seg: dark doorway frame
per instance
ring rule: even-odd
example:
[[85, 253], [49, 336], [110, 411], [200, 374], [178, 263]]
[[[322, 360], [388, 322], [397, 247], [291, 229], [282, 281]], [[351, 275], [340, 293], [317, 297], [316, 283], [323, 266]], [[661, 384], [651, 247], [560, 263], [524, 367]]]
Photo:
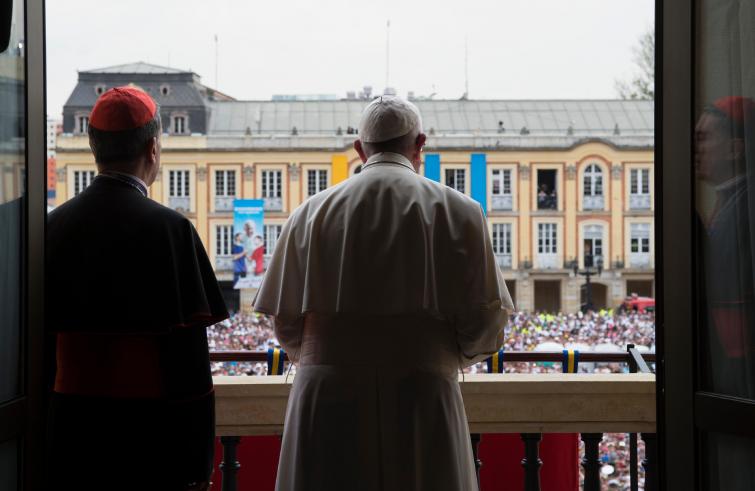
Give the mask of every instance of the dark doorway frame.
[[656, 320], [659, 361], [657, 369], [657, 400], [661, 487], [665, 489], [706, 490], [702, 453], [707, 445], [701, 434], [708, 432], [755, 438], [755, 405], [753, 401], [700, 391], [700, 324], [697, 315], [697, 256], [694, 224], [693, 161], [693, 130], [695, 122], [697, 14], [700, 0], [657, 0], [656, 7], [656, 66], [660, 68], [656, 73], [656, 251], [660, 251], [657, 273], [658, 310]]
[[0, 406], [0, 442], [16, 439], [19, 443], [19, 489], [30, 490], [42, 489], [44, 472], [44, 430], [45, 426], [44, 393], [44, 264], [46, 209], [46, 106], [44, 0], [24, 0], [25, 33], [24, 44], [26, 65], [25, 70], [25, 145], [26, 184], [24, 204], [25, 234], [23, 245], [23, 261], [21, 265], [22, 305], [21, 316], [22, 320], [21, 361], [22, 365], [21, 396]]
[[693, 2], [689, 0], [656, 0], [656, 80], [655, 142], [656, 154], [656, 235], [656, 251], [660, 252], [656, 265], [657, 302], [656, 325], [656, 343], [659, 360], [657, 367], [657, 414], [659, 441], [659, 479], [662, 489], [696, 489], [695, 462], [695, 438], [693, 418], [693, 392], [694, 388], [692, 318], [693, 284], [691, 240], [692, 232], [692, 177], [688, 163], [692, 161], [692, 141], [690, 127], [693, 116], [692, 70], [693, 66]]

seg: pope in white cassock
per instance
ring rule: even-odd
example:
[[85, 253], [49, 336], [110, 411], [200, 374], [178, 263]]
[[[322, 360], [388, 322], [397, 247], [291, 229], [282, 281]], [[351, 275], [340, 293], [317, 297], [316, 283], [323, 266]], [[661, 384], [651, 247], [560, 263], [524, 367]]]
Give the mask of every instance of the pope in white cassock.
[[489, 357], [500, 348], [512, 301], [496, 263], [486, 221], [479, 204], [463, 194], [417, 174], [425, 141], [419, 111], [413, 104], [396, 97], [381, 96], [365, 107], [354, 146], [364, 163], [362, 172], [310, 198], [295, 210], [283, 228], [265, 277], [254, 301], [254, 310], [274, 316], [276, 336], [298, 368], [288, 403], [276, 488], [280, 491], [321, 490], [476, 490], [477, 486], [466, 417], [458, 381], [458, 370]]

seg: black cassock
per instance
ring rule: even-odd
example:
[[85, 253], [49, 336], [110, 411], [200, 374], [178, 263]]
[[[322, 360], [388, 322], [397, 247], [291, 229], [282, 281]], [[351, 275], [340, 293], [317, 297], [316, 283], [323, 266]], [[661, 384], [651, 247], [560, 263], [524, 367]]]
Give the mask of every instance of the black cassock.
[[[51, 488], [61, 489], [72, 484], [78, 489], [114, 489], [136, 485], [136, 489], [181, 489], [186, 483], [208, 480], [212, 466], [214, 435], [214, 400], [205, 327], [229, 316], [212, 267], [194, 227], [186, 217], [147, 198], [130, 183], [99, 175], [87, 189], [49, 214], [47, 226], [46, 313], [47, 333], [58, 339], [58, 375], [50, 403], [48, 465]], [[153, 380], [160, 389], [158, 396], [134, 397], [113, 395], [105, 379], [97, 381], [98, 366], [78, 366], [63, 384], [60, 380], [62, 357], [70, 367], [76, 356], [61, 356], [61, 340], [74, 336], [103, 341], [137, 338], [148, 340], [156, 355], [149, 365], [137, 355], [103, 362], [125, 375], [159, 367], [142, 380]], [[77, 377], [86, 379], [87, 391], [60, 390]], [[94, 353], [86, 353], [86, 360], [98, 360]]]

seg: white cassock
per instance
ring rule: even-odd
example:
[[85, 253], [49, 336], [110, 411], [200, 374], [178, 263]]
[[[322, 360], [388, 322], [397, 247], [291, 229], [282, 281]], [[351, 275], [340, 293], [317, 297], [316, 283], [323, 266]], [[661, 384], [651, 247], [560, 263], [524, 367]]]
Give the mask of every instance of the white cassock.
[[477, 490], [468, 426], [457, 377], [459, 368], [484, 360], [502, 346], [504, 328], [513, 305], [495, 259], [485, 218], [479, 204], [461, 193], [417, 174], [406, 157], [384, 152], [369, 158], [361, 173], [310, 198], [292, 214], [281, 233], [265, 277], [254, 302], [254, 310], [276, 316], [276, 336], [298, 366], [288, 403], [276, 489], [280, 491], [323, 490]]

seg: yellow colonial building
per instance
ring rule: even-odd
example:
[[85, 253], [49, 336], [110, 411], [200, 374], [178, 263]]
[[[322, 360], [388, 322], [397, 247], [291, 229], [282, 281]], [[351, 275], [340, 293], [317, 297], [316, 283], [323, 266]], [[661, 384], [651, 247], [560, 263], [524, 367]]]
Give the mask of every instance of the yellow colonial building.
[[[487, 214], [495, 253], [519, 310], [576, 311], [584, 301], [584, 277], [573, 269], [591, 267], [592, 298], [597, 307], [618, 305], [629, 293], [654, 296], [653, 102], [645, 101], [591, 100], [423, 100], [414, 100], [421, 112], [428, 141], [421, 173], [476, 198]], [[57, 204], [84, 190], [96, 173], [86, 134], [88, 113], [99, 95], [109, 87], [133, 83], [150, 92], [160, 105], [164, 129], [161, 173], [150, 191], [151, 198], [182, 212], [193, 221], [210, 255], [232, 308], [238, 308], [239, 300], [230, 287], [233, 199], [263, 198], [265, 205], [264, 239], [267, 252], [272, 250], [281, 227], [292, 210], [312, 195], [351, 176], [360, 160], [352, 147], [361, 110], [371, 95], [337, 100], [305, 100], [238, 101], [202, 85], [197, 74], [140, 63], [79, 73], [79, 82], [64, 109], [64, 133], [57, 139]]]

